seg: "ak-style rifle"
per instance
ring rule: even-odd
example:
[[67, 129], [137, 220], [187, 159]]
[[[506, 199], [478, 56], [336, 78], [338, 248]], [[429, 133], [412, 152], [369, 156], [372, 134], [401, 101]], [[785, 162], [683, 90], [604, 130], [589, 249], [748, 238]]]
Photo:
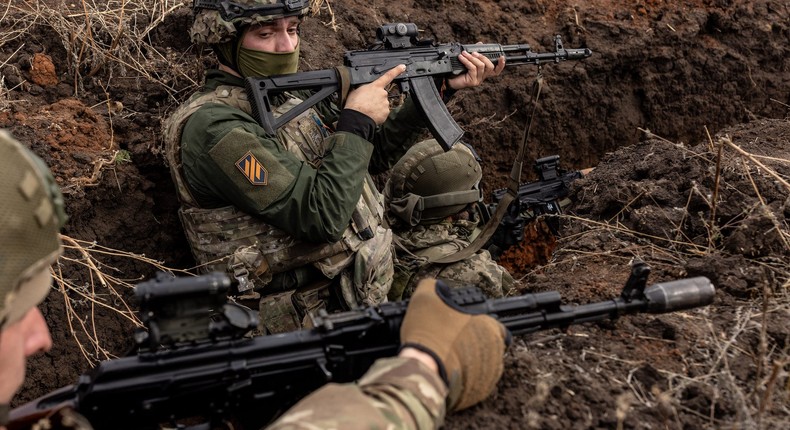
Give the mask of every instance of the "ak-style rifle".
[[[400, 344], [400, 327], [408, 305], [407, 301], [387, 303], [334, 314], [323, 312], [313, 315], [314, 328], [274, 335], [249, 337], [243, 335], [257, 325], [255, 312], [227, 301], [226, 294], [231, 282], [225, 274], [215, 273], [198, 277], [178, 278], [163, 276], [136, 286], [136, 295], [140, 302], [140, 315], [147, 328], [135, 336], [138, 347], [136, 355], [105, 361], [81, 376], [75, 384], [62, 388], [13, 410], [9, 429], [24, 428], [57, 408], [70, 407], [86, 417], [96, 429], [141, 429], [202, 424], [204, 428], [228, 420], [246, 428], [260, 428], [305, 396], [329, 382], [351, 382], [361, 377], [375, 360], [397, 354]], [[621, 294], [611, 300], [575, 306], [563, 304], [559, 293], [555, 290], [489, 300], [476, 286], [452, 289], [452, 301], [469, 311], [486, 313], [497, 319], [515, 335], [639, 313], [661, 314], [708, 305], [713, 301], [715, 290], [708, 278], [700, 277], [647, 285], [649, 266], [637, 261]]]
[[[410, 93], [418, 108], [427, 120], [428, 128], [440, 144], [447, 150], [461, 138], [463, 131], [453, 119], [446, 107], [436, 84], [467, 71], [457, 57], [464, 51], [481, 53], [496, 64], [503, 55], [507, 67], [522, 65], [540, 65], [570, 60], [579, 60], [592, 56], [592, 51], [586, 48], [565, 49], [560, 35], [554, 37], [555, 52], [535, 53], [528, 44], [505, 45], [495, 44], [462, 44], [458, 43], [436, 44], [431, 40], [418, 38], [418, 27], [412, 23], [391, 23], [380, 26], [376, 34], [377, 42], [370, 49], [345, 52], [343, 67], [259, 78], [246, 78], [246, 87], [255, 118], [268, 133], [274, 134], [275, 130], [327, 97], [337, 92], [343, 96], [352, 88], [375, 81], [383, 74], [399, 64], [406, 64], [406, 70], [394, 80], [402, 93]], [[309, 89], [313, 95], [277, 118], [273, 114], [275, 106], [274, 98], [283, 92]]]

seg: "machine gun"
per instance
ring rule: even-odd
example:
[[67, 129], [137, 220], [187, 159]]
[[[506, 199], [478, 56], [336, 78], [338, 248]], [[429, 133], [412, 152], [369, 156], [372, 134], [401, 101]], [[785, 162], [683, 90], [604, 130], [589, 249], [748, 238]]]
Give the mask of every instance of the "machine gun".
[[[525, 227], [528, 222], [542, 215], [562, 215], [562, 200], [566, 198], [570, 189], [570, 185], [574, 180], [582, 178], [590, 169], [579, 171], [565, 171], [559, 168], [559, 155], [553, 155], [537, 159], [533, 167], [539, 178], [537, 181], [520, 184], [518, 190], [518, 198], [512, 201], [494, 233], [486, 246], [494, 259], [498, 259], [501, 254], [512, 246], [523, 240]], [[499, 202], [506, 193], [508, 189], [499, 189], [492, 192], [492, 202], [486, 205], [486, 210], [482, 211], [484, 215], [494, 213]], [[559, 219], [550, 217], [546, 219], [546, 224], [555, 236], [559, 236]]]
[[[436, 81], [462, 74], [467, 70], [457, 58], [463, 51], [479, 52], [496, 64], [501, 56], [505, 56], [506, 66], [527, 65], [539, 65], [570, 60], [581, 60], [592, 55], [591, 49], [565, 49], [559, 35], [554, 37], [555, 52], [541, 53], [532, 52], [530, 45], [468, 44], [452, 43], [439, 45], [430, 40], [418, 40], [418, 27], [412, 23], [393, 23], [383, 25], [376, 31], [376, 43], [369, 49], [345, 52], [343, 67], [260, 78], [247, 78], [245, 83], [255, 119], [271, 135], [280, 127], [317, 103], [336, 92], [347, 93], [348, 89], [374, 81], [387, 71], [400, 64], [406, 64], [406, 70], [394, 80], [402, 93], [410, 93], [418, 108], [427, 120], [430, 131], [446, 151], [462, 137], [463, 131], [453, 119], [448, 111], [436, 86]], [[308, 90], [313, 92], [311, 96], [276, 119], [273, 114], [273, 98], [285, 91]]]
[[[198, 422], [205, 427], [229, 420], [245, 428], [260, 428], [310, 392], [329, 382], [349, 382], [359, 379], [376, 359], [396, 355], [400, 345], [399, 330], [409, 302], [393, 302], [330, 315], [323, 311], [312, 317], [315, 328], [262, 337], [239, 337], [254, 323], [255, 312], [235, 305], [229, 312], [220, 307], [219, 318], [209, 318], [208, 307], [222, 302], [230, 280], [223, 274], [216, 273], [200, 277], [159, 279], [137, 286], [136, 295], [141, 301], [143, 319], [148, 327], [147, 335], [137, 336], [139, 350], [136, 355], [105, 361], [74, 383], [12, 410], [10, 429], [23, 428], [55, 409], [68, 406], [85, 416], [96, 429], [144, 429], [162, 426], [180, 428]], [[563, 305], [559, 292], [543, 292], [489, 300], [476, 286], [452, 290], [454, 302], [470, 311], [486, 313], [497, 319], [515, 335], [638, 313], [660, 314], [708, 305], [713, 301], [715, 290], [708, 278], [700, 277], [646, 285], [650, 267], [637, 261], [620, 296], [606, 301], [577, 306]]]

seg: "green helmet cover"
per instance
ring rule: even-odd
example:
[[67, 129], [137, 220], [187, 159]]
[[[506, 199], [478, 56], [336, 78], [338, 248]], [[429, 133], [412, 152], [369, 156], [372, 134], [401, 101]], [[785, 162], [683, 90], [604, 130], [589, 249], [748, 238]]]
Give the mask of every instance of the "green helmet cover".
[[195, 18], [190, 31], [190, 37], [193, 43], [207, 45], [214, 45], [234, 41], [246, 25], [259, 24], [290, 16], [304, 16], [309, 12], [311, 0], [237, 0], [233, 1], [223, 0], [194, 0], [193, 7]]
[[416, 144], [409, 149], [393, 168], [385, 189], [389, 213], [412, 226], [440, 221], [446, 217], [458, 213], [471, 203], [481, 201], [479, 183], [482, 177], [482, 170], [473, 151], [463, 143], [456, 144], [446, 153], [436, 140], [431, 139]]
[[51, 281], [48, 269], [58, 258], [62, 250], [58, 234], [66, 219], [62, 196], [51, 173], [43, 161], [4, 131], [0, 130], [0, 199], [3, 203], [0, 207], [0, 270], [0, 330], [20, 319], [34, 306], [41, 302], [48, 292]]

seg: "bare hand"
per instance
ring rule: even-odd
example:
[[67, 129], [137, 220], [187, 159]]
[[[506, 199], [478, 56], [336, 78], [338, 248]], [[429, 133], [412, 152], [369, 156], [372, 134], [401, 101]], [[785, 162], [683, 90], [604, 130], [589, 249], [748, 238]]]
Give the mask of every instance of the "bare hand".
[[448, 79], [447, 83], [449, 87], [455, 90], [478, 86], [483, 83], [486, 78], [500, 75], [505, 66], [505, 57], [501, 55], [496, 66], [494, 66], [493, 62], [484, 55], [477, 52], [471, 53], [467, 51], [463, 51], [458, 57], [460, 62], [467, 68], [467, 72], [451, 79]]
[[355, 110], [370, 117], [378, 126], [386, 121], [390, 111], [390, 106], [388, 98], [387, 86], [398, 76], [406, 70], [406, 66], [401, 64], [391, 69], [385, 73], [376, 80], [368, 84], [363, 85], [351, 91], [349, 94], [344, 108]]

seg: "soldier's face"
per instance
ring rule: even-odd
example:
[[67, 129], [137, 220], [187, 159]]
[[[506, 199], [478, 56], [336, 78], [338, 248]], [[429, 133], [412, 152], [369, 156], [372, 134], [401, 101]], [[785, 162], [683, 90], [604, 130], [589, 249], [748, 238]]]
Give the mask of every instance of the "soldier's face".
[[243, 47], [260, 51], [279, 53], [286, 53], [293, 52], [298, 44], [299, 38], [298, 29], [299, 31], [300, 19], [297, 17], [281, 18], [266, 24], [251, 26], [245, 31], [242, 42]]
[[5, 327], [0, 333], [0, 403], [8, 403], [24, 381], [26, 358], [40, 351], [48, 351], [52, 345], [52, 340], [44, 318], [38, 308], [33, 307], [18, 321]]

